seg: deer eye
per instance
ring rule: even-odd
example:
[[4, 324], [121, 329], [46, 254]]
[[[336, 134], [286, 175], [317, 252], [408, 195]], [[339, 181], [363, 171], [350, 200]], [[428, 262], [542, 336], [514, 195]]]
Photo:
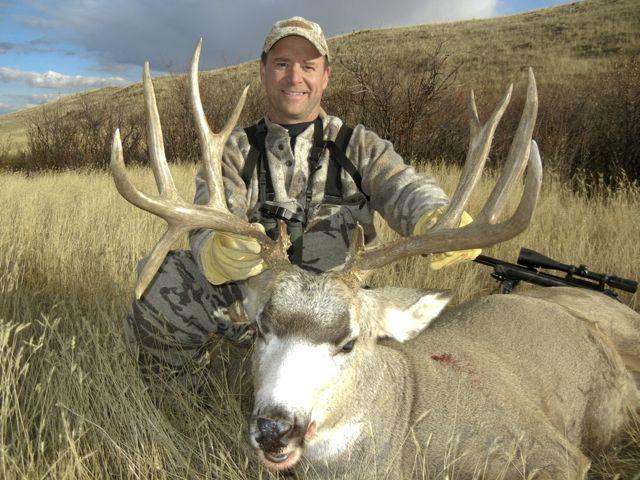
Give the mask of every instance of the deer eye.
[[349, 353], [353, 350], [356, 340], [355, 338], [354, 338], [342, 346], [339, 353]]

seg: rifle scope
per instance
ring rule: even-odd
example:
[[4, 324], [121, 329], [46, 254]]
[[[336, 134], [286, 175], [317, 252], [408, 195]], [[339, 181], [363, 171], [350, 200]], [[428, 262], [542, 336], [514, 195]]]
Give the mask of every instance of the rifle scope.
[[631, 293], [635, 293], [638, 287], [638, 282], [629, 279], [621, 278], [616, 276], [593, 272], [590, 271], [586, 265], [575, 266], [561, 263], [532, 250], [525, 248], [521, 248], [517, 263], [525, 267], [533, 269], [541, 268], [561, 271], [567, 273], [567, 279], [576, 276], [581, 277], [599, 282], [602, 286], [607, 285], [613, 288], [617, 288]]

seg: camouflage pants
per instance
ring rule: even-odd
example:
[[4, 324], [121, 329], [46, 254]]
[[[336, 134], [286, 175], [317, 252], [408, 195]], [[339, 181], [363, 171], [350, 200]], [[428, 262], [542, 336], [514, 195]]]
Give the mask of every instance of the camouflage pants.
[[[243, 321], [241, 306], [242, 290], [238, 284], [232, 283], [220, 286], [212, 286], [201, 273], [190, 251], [173, 251], [168, 254], [154, 279], [140, 300], [134, 300], [131, 311], [124, 321], [124, 336], [132, 351], [137, 352], [141, 367], [145, 376], [167, 370], [178, 375], [183, 381], [195, 371], [205, 366], [207, 341], [215, 334], [240, 343], [250, 340], [250, 332]], [[138, 263], [138, 271], [144, 264], [144, 260]]]

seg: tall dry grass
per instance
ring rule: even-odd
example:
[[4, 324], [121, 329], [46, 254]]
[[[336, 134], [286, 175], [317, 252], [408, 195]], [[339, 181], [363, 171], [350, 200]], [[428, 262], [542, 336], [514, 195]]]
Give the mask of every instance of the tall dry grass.
[[[640, 225], [637, 208], [640, 204], [640, 186], [636, 183], [622, 180], [614, 187], [602, 183], [595, 188], [591, 184], [576, 188], [574, 183], [569, 184], [562, 176], [547, 172], [532, 224], [522, 235], [482, 252], [487, 255], [515, 263], [521, 246], [526, 246], [565, 263], [586, 264], [592, 271], [614, 273], [619, 276], [637, 279], [640, 275]], [[398, 285], [422, 288], [446, 288], [455, 291], [460, 302], [474, 296], [493, 292], [498, 284], [489, 277], [490, 268], [468, 263], [437, 271], [430, 271], [423, 262], [407, 261], [387, 268], [376, 277], [380, 283], [391, 282]], [[469, 210], [472, 216], [478, 213], [497, 178], [495, 173], [487, 173], [471, 198]], [[457, 182], [458, 168], [442, 163], [431, 166], [430, 170], [441, 182], [444, 189], [451, 194]], [[620, 296], [636, 310], [640, 312], [640, 296], [624, 294]], [[515, 196], [510, 207], [515, 208]], [[386, 229], [387, 235], [394, 236]]]
[[[132, 297], [135, 261], [146, 253], [163, 230], [162, 222], [134, 208], [120, 198], [106, 172], [69, 173], [30, 175], [2, 173], [0, 182], [0, 479], [36, 478], [77, 479], [116, 478], [164, 479], [187, 478], [245, 479], [269, 478], [246, 448], [244, 416], [250, 402], [249, 379], [232, 368], [246, 352], [221, 342], [211, 345], [210, 386], [199, 392], [189, 391], [164, 378], [145, 386], [121, 339], [121, 323]], [[524, 235], [484, 253], [513, 261], [520, 245], [529, 246], [567, 262], [584, 262], [594, 269], [637, 278], [640, 268], [639, 225], [640, 187], [628, 183], [609, 193], [605, 188], [591, 196], [574, 192], [558, 180], [549, 176], [545, 182], [534, 224]], [[435, 272], [429, 271], [424, 260], [398, 263], [377, 274], [374, 282], [429, 288], [453, 288], [457, 301], [489, 293], [495, 286], [486, 267], [470, 264]], [[597, 459], [592, 478], [629, 478], [640, 469], [640, 430], [631, 430], [624, 443]], [[187, 199], [193, 195], [194, 166], [175, 166], [176, 183]], [[435, 165], [433, 171], [450, 191], [458, 173], [455, 167]], [[132, 172], [135, 183], [150, 192], [154, 190], [152, 173], [139, 167]], [[624, 297], [637, 311], [640, 307], [637, 295]], [[487, 180], [480, 186], [480, 195], [489, 191]], [[424, 478], [447, 478], [445, 472]], [[478, 198], [474, 199], [471, 211], [477, 210]]]

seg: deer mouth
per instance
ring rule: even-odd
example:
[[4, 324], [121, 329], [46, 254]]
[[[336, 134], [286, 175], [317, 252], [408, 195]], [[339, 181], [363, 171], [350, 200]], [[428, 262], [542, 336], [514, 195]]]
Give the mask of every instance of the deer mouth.
[[301, 455], [300, 448], [297, 447], [292, 450], [288, 451], [271, 452], [262, 450], [258, 451], [259, 458], [265, 467], [273, 471], [285, 471], [291, 469], [298, 461]]
[[275, 441], [267, 441], [263, 438], [259, 437], [252, 437], [252, 443], [262, 464], [268, 469], [272, 471], [284, 471], [292, 469], [300, 459], [305, 442], [315, 435], [316, 431], [316, 422], [312, 421], [306, 428], [303, 435], [295, 435]]

